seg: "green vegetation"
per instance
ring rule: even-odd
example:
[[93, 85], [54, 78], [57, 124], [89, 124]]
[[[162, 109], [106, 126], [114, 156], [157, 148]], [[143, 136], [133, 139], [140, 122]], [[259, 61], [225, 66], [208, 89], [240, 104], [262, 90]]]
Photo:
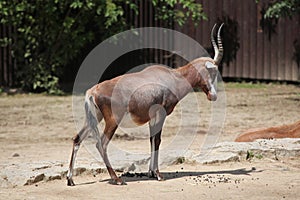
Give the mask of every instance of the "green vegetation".
[[[291, 19], [295, 16], [300, 16], [300, 0], [273, 0], [275, 1], [270, 1], [262, 11], [263, 16], [264, 16], [262, 20], [261, 21], [261, 25], [264, 30], [268, 33], [269, 37], [270, 40], [272, 35], [276, 33], [276, 27], [280, 18], [287, 18]], [[300, 69], [300, 38], [295, 38], [293, 46], [294, 46], [294, 50], [293, 59], [297, 64]], [[255, 0], [258, 4], [261, 0]]]
[[186, 161], [185, 157], [178, 157], [174, 162], [174, 164], [182, 164]]
[[[282, 17], [291, 17], [295, 15], [300, 14], [300, 0], [274, 0], [276, 1], [271, 1], [268, 6], [264, 15], [265, 18], [274, 18], [278, 19]], [[256, 2], [259, 2], [259, 0], [256, 0]]]
[[254, 158], [261, 159], [264, 157], [260, 154], [255, 154], [253, 151], [249, 150], [247, 151], [246, 160], [250, 160]]
[[244, 82], [228, 82], [230, 83], [226, 83], [226, 87], [231, 88], [239, 88], [254, 89], [260, 89], [267, 88], [267, 84], [260, 83]]
[[[18, 84], [25, 90], [37, 92], [46, 92], [52, 94], [60, 93], [59, 86], [60, 78], [66, 67], [73, 65], [80, 59], [84, 58], [87, 52], [106, 38], [114, 34], [122, 31], [131, 28], [132, 24], [126, 20], [126, 12], [134, 13], [135, 15], [144, 14], [139, 12], [139, 5], [138, 1], [120, 0], [50, 0], [46, 1], [42, 0], [31, 1], [23, 0], [16, 1], [8, 0], [0, 0], [0, 23], [14, 28], [14, 34], [11, 38], [5, 37], [0, 39], [0, 45], [3, 46], [11, 45], [12, 49], [11, 54], [15, 57], [18, 64], [17, 74]], [[194, 0], [152, 0], [150, 1], [154, 6], [154, 12], [156, 15], [156, 19], [167, 20], [172, 20], [182, 26], [187, 20], [191, 19], [195, 22], [206, 18], [201, 5]]]

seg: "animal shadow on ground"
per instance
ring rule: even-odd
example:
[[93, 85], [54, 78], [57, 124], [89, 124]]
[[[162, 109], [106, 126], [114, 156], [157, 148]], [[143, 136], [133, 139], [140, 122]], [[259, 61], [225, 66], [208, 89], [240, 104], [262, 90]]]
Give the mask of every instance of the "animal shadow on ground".
[[[250, 170], [244, 168], [240, 169], [231, 170], [217, 171], [197, 172], [184, 171], [180, 172], [176, 171], [177, 172], [161, 172], [161, 173], [166, 181], [169, 180], [185, 177], [195, 176], [212, 175], [224, 174], [239, 175], [251, 175], [251, 173], [258, 173], [263, 171], [261, 170], [256, 170], [255, 168], [251, 168]], [[130, 182], [147, 181], [152, 180], [157, 178], [149, 178], [147, 173], [141, 172], [143, 173], [136, 173], [126, 172], [121, 175], [122, 180], [126, 183], [125, 184]], [[109, 184], [113, 184], [110, 179], [106, 179], [99, 181], [102, 182], [108, 182]]]

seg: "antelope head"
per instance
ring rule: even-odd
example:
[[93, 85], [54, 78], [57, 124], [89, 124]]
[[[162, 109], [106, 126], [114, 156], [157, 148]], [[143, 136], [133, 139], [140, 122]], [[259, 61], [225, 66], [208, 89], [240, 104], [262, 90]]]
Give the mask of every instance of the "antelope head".
[[223, 47], [220, 34], [223, 26], [223, 23], [219, 28], [217, 34], [217, 44], [214, 38], [215, 28], [216, 28], [216, 24], [215, 24], [211, 32], [211, 41], [214, 49], [215, 55], [213, 59], [209, 58], [202, 58], [201, 61], [202, 61], [201, 66], [205, 66], [200, 69], [201, 80], [199, 84], [200, 88], [206, 93], [208, 100], [212, 101], [216, 101], [217, 97], [217, 93], [215, 88], [214, 83], [216, 80], [218, 73], [218, 66], [220, 63], [222, 59], [223, 55]]

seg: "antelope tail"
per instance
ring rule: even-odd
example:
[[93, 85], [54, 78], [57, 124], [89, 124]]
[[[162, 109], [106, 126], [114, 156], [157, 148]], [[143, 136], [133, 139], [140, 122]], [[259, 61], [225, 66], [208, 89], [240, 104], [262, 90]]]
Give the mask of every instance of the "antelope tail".
[[87, 123], [88, 124], [90, 128], [95, 129], [93, 128], [97, 127], [98, 122], [97, 117], [96, 111], [97, 107], [94, 101], [94, 97], [87, 94], [85, 100], [85, 111]]

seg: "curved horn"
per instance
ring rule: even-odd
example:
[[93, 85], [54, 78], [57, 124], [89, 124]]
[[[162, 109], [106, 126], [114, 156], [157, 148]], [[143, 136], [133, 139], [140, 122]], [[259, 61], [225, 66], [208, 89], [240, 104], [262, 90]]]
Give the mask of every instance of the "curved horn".
[[[220, 34], [221, 32], [222, 26], [223, 28], [224, 23], [222, 23], [218, 30], [217, 37], [218, 47], [219, 47], [217, 51], [215, 50], [215, 51], [214, 62], [215, 60], [216, 65], [219, 65], [222, 59], [223, 55], [223, 47]], [[217, 49], [215, 47], [214, 47], [214, 49]], [[215, 44], [215, 41], [214, 42]]]
[[219, 49], [219, 52], [217, 58], [215, 60], [216, 64], [219, 65], [223, 57], [223, 47], [220, 34], [221, 32], [222, 26], [223, 28], [224, 23], [222, 23], [218, 30], [217, 36], [217, 40]]
[[215, 28], [217, 24], [215, 24], [212, 29], [211, 32], [211, 42], [214, 49], [215, 55], [214, 60], [216, 60], [218, 53], [219, 55], [219, 50], [214, 38], [214, 36]]

